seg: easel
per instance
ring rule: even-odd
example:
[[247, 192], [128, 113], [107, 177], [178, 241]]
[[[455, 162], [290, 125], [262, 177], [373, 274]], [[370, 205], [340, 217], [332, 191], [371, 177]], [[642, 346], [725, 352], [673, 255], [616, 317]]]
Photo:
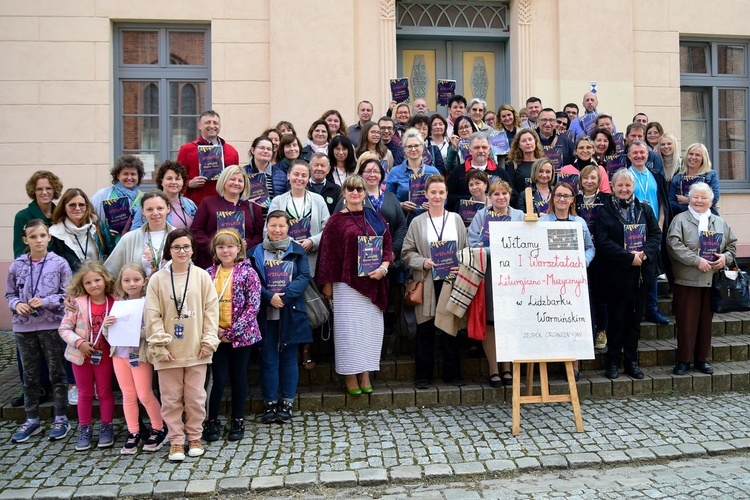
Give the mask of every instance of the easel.
[[[564, 360], [555, 360], [555, 362], [564, 362], [566, 371], [569, 389], [569, 394], [555, 395], [550, 395], [547, 367], [548, 360], [526, 360], [513, 362], [513, 375], [512, 416], [512, 432], [515, 437], [520, 434], [520, 412], [522, 404], [535, 403], [568, 402], [572, 404], [577, 432], [583, 432], [583, 424], [573, 366], [574, 359], [566, 359]], [[535, 363], [539, 364], [541, 395], [533, 396], [533, 376]], [[520, 382], [521, 377], [521, 364], [527, 364], [526, 389], [526, 396], [521, 396]]]
[[[583, 424], [573, 366], [574, 359], [554, 360], [554, 362], [564, 362], [565, 366], [569, 389], [569, 394], [557, 395], [550, 395], [547, 364], [551, 360], [513, 360], [513, 381], [514, 379], [512, 398], [512, 432], [514, 436], [520, 435], [520, 412], [522, 404], [535, 403], [568, 402], [572, 404], [577, 432], [583, 432]], [[533, 197], [531, 188], [525, 188], [526, 212], [524, 222], [535, 222], [539, 220], [538, 216], [533, 212]], [[535, 363], [539, 363], [541, 395], [533, 396], [533, 376]], [[520, 383], [521, 377], [521, 364], [527, 364], [526, 395], [521, 397]]]

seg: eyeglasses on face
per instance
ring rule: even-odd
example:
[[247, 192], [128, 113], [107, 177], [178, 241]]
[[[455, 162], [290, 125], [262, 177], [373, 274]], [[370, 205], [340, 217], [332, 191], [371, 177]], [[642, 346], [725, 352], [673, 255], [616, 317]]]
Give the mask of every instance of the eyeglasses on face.
[[362, 193], [364, 190], [365, 189], [361, 186], [354, 186], [348, 185], [350, 186], [346, 186], [347, 193], [348, 192], [352, 192], [357, 191], [358, 193]]
[[72, 209], [81, 209], [86, 208], [87, 204], [85, 203], [70, 203], [65, 206]]
[[411, 144], [413, 145], [408, 145], [404, 146], [405, 149], [410, 150], [416, 150], [422, 147], [422, 145], [418, 144]]
[[175, 253], [187, 253], [192, 251], [192, 246], [190, 245], [186, 245], [184, 246], [172, 246], [171, 245], [170, 250]]
[[565, 200], [573, 198], [573, 196], [569, 194], [566, 194], [559, 193], [555, 194], [555, 199]]

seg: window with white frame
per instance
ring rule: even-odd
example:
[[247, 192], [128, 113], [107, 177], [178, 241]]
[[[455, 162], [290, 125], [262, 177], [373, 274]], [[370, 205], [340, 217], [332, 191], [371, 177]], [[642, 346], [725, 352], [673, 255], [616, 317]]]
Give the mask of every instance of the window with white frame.
[[202, 111], [210, 108], [210, 27], [203, 25], [179, 25], [121, 24], [116, 26], [114, 40], [115, 60], [115, 157], [124, 154], [139, 154], [146, 158], [152, 158], [156, 166], [169, 159], [174, 159], [181, 145], [194, 139], [198, 136], [197, 119]]
[[683, 39], [680, 43], [681, 125], [682, 145], [683, 152], [692, 143], [699, 142], [707, 145], [713, 166], [723, 184], [729, 187], [750, 188], [750, 177], [747, 139], [748, 135], [748, 92], [750, 88], [750, 78], [748, 74], [748, 43], [744, 41], [720, 40], [690, 40]]

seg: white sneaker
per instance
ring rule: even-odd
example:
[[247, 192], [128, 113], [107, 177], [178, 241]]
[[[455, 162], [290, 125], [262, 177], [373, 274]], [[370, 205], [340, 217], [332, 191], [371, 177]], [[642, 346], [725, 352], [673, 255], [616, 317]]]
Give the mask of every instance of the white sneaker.
[[79, 398], [78, 390], [76, 385], [74, 385], [68, 389], [68, 404], [73, 405], [77, 405], [78, 403], [78, 396]]

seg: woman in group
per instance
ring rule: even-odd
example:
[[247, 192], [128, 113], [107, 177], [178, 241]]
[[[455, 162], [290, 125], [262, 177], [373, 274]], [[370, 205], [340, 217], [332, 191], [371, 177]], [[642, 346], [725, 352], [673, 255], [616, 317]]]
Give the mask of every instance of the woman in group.
[[505, 134], [509, 145], [513, 143], [516, 133], [521, 130], [521, 120], [518, 113], [512, 105], [508, 104], [502, 104], [498, 109], [498, 127], [497, 127], [501, 134]]
[[393, 168], [386, 178], [386, 190], [395, 194], [401, 205], [402, 209], [407, 216], [407, 220], [413, 218], [413, 211], [426, 208], [422, 205], [418, 205], [411, 200], [410, 185], [413, 176], [418, 175], [426, 179], [431, 175], [440, 173], [434, 166], [424, 164], [423, 156], [424, 140], [418, 129], [410, 128], [404, 134], [402, 141], [402, 146], [406, 154], [406, 158], [403, 163]]
[[[286, 175], [288, 168], [294, 160], [299, 159], [303, 148], [300, 141], [296, 135], [286, 134], [281, 137], [279, 144], [279, 149], [278, 156], [279, 160], [273, 167], [274, 169], [279, 168]], [[277, 195], [289, 189], [288, 183], [281, 191], [275, 194]]]
[[498, 123], [497, 116], [495, 112], [490, 110], [485, 113], [483, 119], [484, 123], [486, 123], [490, 128], [491, 129], [497, 129]]
[[[141, 198], [143, 193], [139, 187], [145, 174], [143, 163], [138, 157], [131, 155], [124, 155], [119, 157], [110, 171], [113, 187], [107, 187], [99, 190], [91, 197], [91, 202], [96, 214], [100, 220], [106, 221], [104, 206], [104, 201], [126, 197], [129, 203], [131, 215], [131, 224], [134, 216], [141, 205]], [[130, 229], [126, 225], [125, 232]]]
[[203, 439], [210, 442], [219, 440], [223, 434], [219, 414], [226, 382], [230, 380], [232, 392], [231, 399], [231, 421], [227, 438], [230, 442], [243, 439], [245, 429], [244, 418], [248, 389], [247, 369], [252, 346], [261, 340], [261, 335], [257, 320], [260, 303], [260, 282], [250, 260], [246, 260], [247, 244], [233, 228], [217, 231], [211, 242], [211, 253], [214, 263], [207, 271], [213, 281], [218, 298], [219, 309], [218, 320], [218, 336], [220, 343], [213, 356], [211, 367], [213, 382], [209, 399], [207, 420], [203, 433]]
[[275, 128], [268, 128], [262, 133], [260, 137], [264, 137], [268, 138], [272, 142], [273, 148], [273, 154], [271, 159], [269, 160], [271, 164], [275, 164], [279, 161], [278, 156], [278, 151], [281, 135], [279, 131]]
[[[511, 194], [512, 190], [510, 184], [502, 180], [494, 180], [489, 189], [490, 204], [477, 212], [468, 230], [467, 240], [470, 248], [484, 247], [489, 254], [489, 229], [486, 223], [489, 214], [509, 217], [511, 221], [523, 221], [523, 212], [510, 207]], [[489, 382], [492, 387], [508, 386], [512, 385], [511, 362], [502, 362], [498, 373], [494, 320], [493, 291], [492, 281], [491, 260], [488, 258], [484, 282], [487, 327], [482, 345], [489, 367]]]
[[417, 129], [421, 134], [424, 141], [423, 155], [425, 164], [434, 166], [441, 174], [445, 175], [445, 169], [443, 159], [438, 146], [434, 145], [431, 140], [430, 121], [426, 115], [422, 114], [418, 114], [413, 117], [410, 123], [410, 127]]
[[133, 262], [142, 264], [148, 277], [160, 269], [163, 263], [162, 258], [167, 240], [167, 235], [176, 228], [166, 221], [171, 209], [167, 196], [162, 191], [150, 191], [143, 195], [142, 205], [146, 223], [139, 229], [126, 234], [120, 241], [104, 264], [107, 269], [113, 276], [117, 276], [125, 264]]
[[[540, 217], [539, 221], [572, 221], [579, 222], [582, 226], [586, 268], [588, 267], [594, 258], [595, 254], [595, 249], [588, 226], [585, 220], [577, 215], [576, 210], [576, 199], [574, 188], [569, 184], [560, 182], [554, 186], [551, 196], [552, 203], [550, 205], [546, 214]], [[580, 376], [578, 361], [574, 361], [574, 372], [575, 380], [578, 381]]]
[[649, 122], [646, 127], [646, 142], [650, 149], [658, 154], [659, 144], [660, 139], [664, 132], [662, 125], [658, 122]]
[[455, 168], [463, 164], [465, 160], [461, 155], [459, 148], [463, 141], [467, 143], [471, 134], [477, 131], [476, 126], [468, 116], [463, 115], [456, 118], [453, 128], [453, 134], [450, 138], [450, 146], [448, 150], [445, 168], [449, 173]]
[[83, 262], [90, 260], [102, 262], [108, 257], [115, 247], [115, 243], [106, 223], [98, 219], [93, 207], [87, 196], [82, 190], [75, 188], [69, 188], [62, 196], [52, 215], [52, 225], [49, 232], [51, 237], [50, 250], [66, 260], [74, 273], [78, 270]]
[[329, 147], [329, 143], [333, 135], [329, 130], [328, 125], [322, 118], [313, 122], [308, 131], [307, 138], [308, 136], [309, 141], [305, 147], [301, 150], [300, 158], [308, 162], [309, 162], [313, 154], [318, 152], [328, 154]]
[[266, 187], [271, 200], [276, 196], [283, 193], [288, 189], [286, 171], [274, 163], [273, 142], [268, 136], [259, 136], [254, 140], [250, 149], [250, 163], [243, 168], [248, 176], [260, 173], [265, 174]]
[[[261, 305], [258, 315], [258, 323], [262, 332], [260, 380], [261, 390], [264, 401], [263, 423], [284, 422], [290, 421], [299, 378], [297, 359], [298, 344], [310, 343], [313, 339], [303, 294], [310, 281], [309, 266], [305, 250], [288, 236], [290, 217], [282, 210], [269, 212], [266, 224], [266, 235], [262, 243], [254, 247], [250, 252], [261, 283]], [[273, 269], [275, 274], [281, 273], [281, 266], [289, 266], [282, 278], [276, 277], [269, 281], [267, 273]], [[278, 260], [289, 264], [278, 265]]]
[[570, 119], [567, 114], [563, 111], [558, 111], [556, 114], [556, 124], [555, 128], [558, 134], [563, 134], [567, 132], [570, 126]]
[[524, 129], [517, 133], [511, 145], [506, 164], [506, 170], [513, 180], [513, 189], [522, 197], [526, 187], [530, 186], [531, 180], [531, 171], [534, 162], [544, 156], [540, 140], [536, 132], [530, 129]]
[[[286, 212], [291, 221], [290, 230], [292, 238], [304, 249], [308, 257], [309, 269], [311, 278], [315, 278], [316, 263], [318, 255], [318, 249], [323, 231], [330, 216], [327, 205], [323, 197], [306, 189], [308, 185], [311, 173], [309, 165], [304, 160], [297, 160], [289, 167], [288, 176], [291, 190], [277, 197], [272, 202], [268, 212], [280, 210]], [[312, 370], [316, 365], [310, 353], [311, 349], [310, 344], [305, 344], [302, 349], [302, 364], [305, 369]], [[299, 229], [306, 226], [306, 230]]]
[[477, 211], [462, 210], [463, 205], [461, 200], [453, 209], [453, 211], [460, 214], [465, 224], [468, 228], [477, 212], [482, 209], [490, 206], [490, 200], [488, 195], [488, 191], [490, 184], [489, 176], [483, 171], [478, 169], [470, 169], [466, 174], [466, 182], [471, 197], [467, 200], [474, 203], [471, 204], [483, 204]]
[[32, 200], [27, 207], [16, 213], [14, 220], [13, 245], [14, 259], [23, 255], [27, 246], [23, 241], [25, 224], [30, 220], [37, 219], [44, 221], [48, 227], [52, 225], [52, 217], [56, 206], [53, 201], [59, 198], [62, 193], [63, 185], [58, 176], [51, 172], [44, 170], [40, 170], [33, 173], [26, 183], [25, 187], [28, 197]]
[[[428, 210], [416, 217], [408, 229], [402, 250], [402, 258], [405, 265], [412, 270], [414, 280], [419, 281], [423, 280], [423, 302], [415, 307], [417, 323], [415, 362], [415, 384], [418, 389], [425, 389], [429, 387], [434, 369], [435, 317], [438, 300], [443, 287], [443, 280], [433, 280], [431, 273], [435, 264], [431, 257], [431, 244], [440, 241], [455, 241], [457, 253], [466, 247], [466, 227], [457, 213], [447, 211], [444, 206], [447, 195], [447, 191], [444, 178], [440, 175], [432, 175], [426, 180], [426, 191], [428, 202]], [[445, 382], [457, 386], [464, 386], [465, 382], [461, 375], [458, 338], [440, 330], [443, 362], [442, 377]]]
[[[556, 174], [553, 166], [548, 158], [544, 157], [534, 161], [531, 171], [531, 184], [533, 203], [533, 210], [537, 215], [546, 214], [550, 206], [552, 188], [555, 184]], [[517, 208], [522, 212], [526, 213], [526, 198], [524, 192], [516, 198]]]
[[[625, 358], [625, 372], [633, 378], [640, 379], [644, 377], [638, 363], [638, 342], [640, 335], [640, 323], [643, 316], [646, 295], [655, 278], [657, 256], [662, 235], [658, 222], [650, 206], [639, 201], [634, 195], [635, 177], [628, 169], [619, 169], [612, 177], [613, 192], [609, 203], [604, 204], [598, 214], [594, 235], [596, 253], [601, 260], [602, 266], [609, 270], [607, 282], [602, 298], [607, 303], [609, 318], [607, 334], [608, 347], [605, 377], [612, 379], [617, 378], [622, 352]], [[638, 225], [628, 232], [630, 237], [626, 241], [625, 225]]]
[[[157, 189], [165, 193], [169, 202], [171, 208], [167, 217], [167, 222], [176, 228], [182, 228], [189, 229], [192, 223], [193, 218], [197, 210], [195, 203], [190, 199], [182, 196], [182, 192], [185, 180], [187, 179], [187, 173], [184, 167], [175, 161], [168, 160], [161, 165], [157, 173], [155, 182]], [[131, 230], [139, 229], [146, 222], [142, 208], [139, 208], [133, 223]]]
[[[370, 394], [373, 390], [369, 372], [379, 370], [384, 331], [383, 314], [387, 306], [389, 283], [386, 278], [390, 263], [394, 260], [391, 235], [384, 218], [374, 210], [363, 205], [367, 198], [366, 181], [357, 174], [345, 180], [343, 194], [346, 206], [342, 211], [334, 213], [324, 231], [320, 246], [317, 281], [325, 298], [333, 298], [334, 310], [334, 324], [335, 368], [337, 373], [345, 376], [349, 395]], [[379, 267], [361, 276], [359, 270], [360, 253], [359, 249], [361, 237], [382, 237], [380, 248], [381, 256]], [[369, 168], [378, 168], [377, 164], [371, 160]]]
[[616, 145], [613, 137], [609, 131], [605, 129], [595, 129], [590, 135], [594, 145], [594, 152], [593, 161], [598, 165], [607, 168], [607, 162], [606, 158], [616, 153]]
[[685, 212], [688, 208], [689, 202], [685, 187], [683, 183], [687, 184], [688, 179], [685, 177], [693, 177], [695, 182], [703, 182], [709, 185], [713, 193], [711, 211], [715, 215], [719, 215], [716, 205], [720, 197], [718, 177], [716, 171], [712, 170], [712, 165], [706, 147], [700, 143], [693, 143], [686, 150], [683, 163], [678, 173], [674, 175], [669, 184], [669, 199], [673, 214]]
[[655, 149], [656, 154], [661, 158], [664, 166], [664, 175], [667, 182], [670, 182], [674, 175], [678, 173], [682, 166], [682, 159], [679, 153], [676, 137], [670, 133], [664, 133], [659, 140], [659, 147]]
[[208, 365], [220, 342], [218, 337], [219, 303], [214, 284], [207, 272], [192, 264], [191, 260], [195, 247], [194, 238], [187, 229], [176, 229], [167, 235], [164, 246], [163, 261], [171, 261], [171, 265], [157, 272], [150, 278], [147, 290], [145, 316], [150, 358], [157, 372], [161, 397], [163, 419], [168, 429], [167, 437], [171, 445], [168, 457], [170, 461], [182, 461], [185, 457], [184, 442], [188, 441], [188, 456], [195, 457], [203, 456], [204, 450], [201, 440], [203, 421], [206, 415], [206, 391], [204, 387]]
[[279, 133], [282, 137], [288, 135], [292, 135], [297, 136], [296, 130], [291, 122], [284, 120], [278, 122], [275, 128]]
[[356, 166], [356, 155], [351, 141], [345, 135], [338, 135], [333, 138], [328, 149], [328, 156], [331, 169], [328, 175], [327, 179], [340, 187], [346, 178], [354, 173]]
[[436, 113], [429, 117], [430, 123], [430, 137], [431, 143], [437, 147], [443, 159], [444, 165], [447, 158], [448, 150], [450, 146], [450, 142], [445, 136], [447, 128], [447, 122], [445, 118]]
[[[707, 360], [711, 353], [712, 326], [711, 289], [713, 275], [733, 263], [736, 255], [736, 237], [727, 222], [711, 212], [714, 193], [710, 186], [702, 181], [692, 185], [688, 193], [689, 203], [688, 210], [676, 216], [670, 224], [667, 239], [667, 248], [674, 276], [673, 303], [677, 328], [677, 362], [672, 373], [679, 375], [686, 375], [692, 361], [696, 370], [706, 374], [712, 374], [714, 370]], [[705, 231], [711, 234], [711, 245], [702, 244]]]
[[334, 109], [325, 111], [322, 115], [320, 119], [326, 122], [330, 133], [330, 139], [338, 135], [346, 135], [347, 126], [340, 112]]
[[236, 229], [245, 240], [248, 247], [254, 246], [262, 241], [263, 225], [263, 215], [259, 205], [248, 201], [249, 189], [249, 180], [242, 166], [233, 165], [225, 168], [217, 181], [217, 194], [204, 198], [197, 210], [191, 229], [196, 241], [197, 254], [194, 258], [194, 262], [200, 267], [205, 269], [211, 266], [210, 243], [217, 230], [232, 227]]
[[364, 153], [368, 151], [374, 152], [378, 157], [381, 162], [384, 162], [384, 168], [388, 173], [393, 168], [394, 164], [393, 156], [389, 149], [381, 142], [381, 133], [379, 125], [374, 122], [368, 122], [363, 127], [359, 144], [356, 149], [356, 157], [360, 156]]
[[[601, 178], [601, 183], [598, 189], [604, 193], [611, 193], [609, 180], [607, 173], [604, 167], [598, 165], [594, 157], [596, 150], [595, 143], [590, 137], [583, 135], [576, 142], [574, 153], [575, 157], [572, 164], [564, 166], [559, 172], [563, 174], [574, 174], [580, 176], [582, 170], [589, 165], [596, 165], [599, 170]], [[576, 189], [578, 183], [576, 181]]]
[[486, 103], [484, 100], [477, 98], [472, 98], [469, 102], [467, 108], [467, 113], [477, 130], [483, 131], [487, 131], [488, 127], [486, 123], [483, 122], [483, 117], [486, 111]]

